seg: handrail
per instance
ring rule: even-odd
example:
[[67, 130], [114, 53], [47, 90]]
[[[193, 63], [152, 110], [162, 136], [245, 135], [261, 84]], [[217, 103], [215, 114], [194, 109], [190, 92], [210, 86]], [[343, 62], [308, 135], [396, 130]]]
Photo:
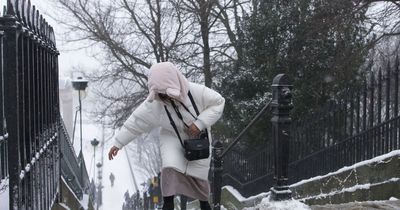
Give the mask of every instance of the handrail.
[[221, 153], [220, 158], [223, 158], [226, 154], [228, 152], [232, 149], [232, 147], [236, 145], [244, 134], [248, 131], [248, 130], [261, 116], [261, 115], [265, 113], [270, 106], [272, 100], [270, 100], [257, 114], [250, 122], [239, 134], [231, 144], [229, 144], [227, 148]]

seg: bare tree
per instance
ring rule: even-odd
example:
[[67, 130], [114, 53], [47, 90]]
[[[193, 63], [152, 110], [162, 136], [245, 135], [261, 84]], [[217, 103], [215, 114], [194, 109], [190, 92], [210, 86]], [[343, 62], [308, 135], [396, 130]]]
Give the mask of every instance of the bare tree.
[[95, 47], [94, 56], [102, 63], [102, 68], [98, 69], [87, 75], [93, 83], [92, 87], [101, 102], [95, 109], [93, 113], [98, 119], [105, 119], [112, 127], [119, 127], [134, 109], [147, 96], [147, 70], [154, 62], [171, 61], [177, 64], [188, 77], [197, 82], [204, 82], [206, 86], [211, 87], [214, 81], [214, 76], [218, 74], [220, 64], [236, 61], [237, 44], [231, 44], [237, 40], [235, 33], [230, 27], [231, 11], [243, 4], [237, 0], [115, 0], [108, 1], [87, 0], [56, 0], [57, 14], [54, 18], [70, 30], [64, 35], [67, 42], [85, 42], [89, 44], [85, 47]]
[[133, 161], [132, 164], [136, 166], [136, 170], [140, 171], [146, 178], [150, 178], [156, 176], [159, 171], [160, 171], [161, 167], [161, 161], [159, 145], [159, 141], [158, 134], [159, 130], [155, 130], [148, 135], [144, 135], [136, 140], [134, 144], [127, 145], [130, 156]]

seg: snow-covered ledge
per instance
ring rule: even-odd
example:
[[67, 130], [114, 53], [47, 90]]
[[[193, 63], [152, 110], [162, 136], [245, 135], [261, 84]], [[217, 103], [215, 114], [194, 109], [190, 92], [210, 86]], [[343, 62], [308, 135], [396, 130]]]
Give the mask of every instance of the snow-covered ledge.
[[[372, 159], [360, 162], [353, 165], [344, 167], [334, 172], [304, 180], [291, 185], [290, 187], [293, 193], [293, 197], [299, 201], [312, 205], [317, 204], [340, 203], [345, 203], [353, 201], [380, 200], [388, 200], [392, 197], [400, 198], [400, 150], [396, 150]], [[265, 192], [248, 198], [243, 197], [237, 190], [230, 186], [226, 186], [222, 188], [222, 196], [221, 203], [227, 209], [242, 209], [253, 206], [268, 206], [272, 205], [268, 200], [269, 192]], [[301, 206], [298, 202], [291, 201], [291, 204]], [[375, 190], [383, 190], [383, 192], [376, 193]]]
[[306, 180], [303, 180], [290, 186], [291, 189], [295, 198], [312, 205], [319, 204], [328, 204], [345, 203], [355, 201], [380, 200], [387, 200], [391, 197], [400, 197], [400, 150], [396, 150], [389, 153], [364, 161], [355, 164], [351, 166], [347, 166], [342, 168], [337, 171], [321, 176], [314, 177]]

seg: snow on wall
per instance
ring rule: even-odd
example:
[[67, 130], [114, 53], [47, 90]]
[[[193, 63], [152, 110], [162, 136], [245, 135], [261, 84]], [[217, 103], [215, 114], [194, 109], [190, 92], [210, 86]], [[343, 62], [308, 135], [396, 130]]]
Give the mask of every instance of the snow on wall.
[[7, 177], [6, 179], [2, 179], [0, 183], [0, 208], [1, 210], [5, 210], [9, 209], [9, 181]]
[[[247, 210], [260, 209], [270, 209], [268, 208], [280, 210], [289, 209], [297, 209], [301, 210], [306, 209], [310, 209], [305, 205], [298, 201], [295, 203], [290, 203], [293, 201], [288, 201], [288, 203], [281, 203], [277, 202], [273, 203], [274, 202], [269, 201], [269, 192], [260, 193], [260, 194], [246, 198], [241, 195], [237, 190], [230, 186], [225, 186], [222, 188], [229, 191], [238, 201], [243, 202], [250, 201], [261, 197], [265, 197], [260, 204], [255, 207], [247, 208]], [[312, 178], [300, 181], [289, 186], [292, 188], [309, 182], [310, 182], [322, 179], [326, 177], [339, 174], [345, 171], [352, 170], [361, 166], [366, 165], [377, 162], [382, 162], [382, 161], [391, 157], [400, 155], [400, 150], [396, 150], [389, 153], [367, 160], [357, 163], [351, 166], [347, 166], [340, 169], [334, 172], [329, 173], [325, 175], [313, 177]], [[328, 194], [321, 194], [317, 196], [321, 196], [319, 197], [330, 196], [328, 195], [344, 192], [353, 192], [358, 189], [369, 189], [372, 185], [387, 183], [391, 182], [395, 182], [399, 180], [399, 178], [393, 178], [381, 183], [367, 184], [358, 185], [348, 188], [343, 189], [339, 191], [332, 192]], [[285, 205], [291, 206], [291, 208], [284, 208]], [[398, 198], [392, 198], [393, 200]], [[294, 206], [298, 204], [300, 206]]]
[[400, 154], [400, 150], [395, 150], [391, 152], [371, 159], [360, 162], [357, 163], [351, 166], [346, 166], [334, 172], [329, 173], [321, 176], [318, 176], [303, 180], [298, 182], [291, 185], [290, 184], [290, 188], [292, 188], [306, 183], [311, 182], [325, 178], [330, 176], [339, 174], [345, 171], [352, 170], [361, 166], [366, 165], [377, 162], [381, 162], [384, 160], [394, 156], [399, 156]]

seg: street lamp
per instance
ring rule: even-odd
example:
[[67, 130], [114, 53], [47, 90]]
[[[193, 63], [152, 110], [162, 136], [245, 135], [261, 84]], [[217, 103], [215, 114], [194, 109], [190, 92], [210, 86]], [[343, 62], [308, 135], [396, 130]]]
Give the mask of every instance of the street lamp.
[[[99, 142], [95, 137], [91, 142], [92, 147], [93, 145], [94, 151], [94, 155], [93, 153], [94, 158], [94, 162], [96, 162], [95, 155], [96, 147], [99, 143]], [[93, 179], [95, 179], [95, 167], [94, 170]]]
[[[74, 89], [78, 91], [79, 97], [79, 103], [80, 121], [80, 151], [78, 156], [80, 163], [80, 170], [81, 174], [80, 175], [81, 179], [80, 181], [82, 186], [84, 185], [83, 180], [83, 169], [82, 164], [84, 160], [82, 150], [82, 112], [81, 95], [85, 90], [87, 86], [88, 81], [83, 79], [81, 78], [83, 77], [77, 77], [77, 79], [72, 81], [72, 85]], [[75, 132], [76, 116], [75, 117], [74, 127], [73, 136], [73, 140], [74, 138]]]
[[[81, 154], [82, 152], [82, 110], [81, 95], [85, 90], [87, 86], [88, 82], [87, 80], [82, 79], [82, 77], [77, 77], [77, 79], [72, 81], [73, 88], [78, 91], [79, 99], [79, 104], [80, 122], [80, 154], [78, 155], [83, 155]], [[73, 134], [74, 136], [74, 133]]]

